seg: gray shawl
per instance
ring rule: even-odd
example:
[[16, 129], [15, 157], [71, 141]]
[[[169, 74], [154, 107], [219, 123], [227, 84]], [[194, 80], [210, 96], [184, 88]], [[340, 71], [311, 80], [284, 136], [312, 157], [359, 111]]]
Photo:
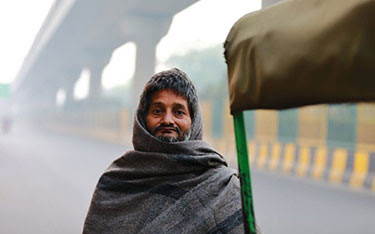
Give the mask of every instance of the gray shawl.
[[134, 150], [128, 151], [121, 157], [113, 162], [100, 178], [95, 190], [85, 222], [83, 233], [195, 233], [243, 233], [243, 225], [239, 181], [234, 170], [228, 168], [226, 163], [222, 156], [211, 148], [206, 142], [202, 141], [202, 127], [201, 114], [198, 107], [193, 118], [191, 138], [187, 141], [171, 143], [163, 142], [153, 136], [145, 129], [140, 110], [136, 115], [133, 132], [133, 142]]

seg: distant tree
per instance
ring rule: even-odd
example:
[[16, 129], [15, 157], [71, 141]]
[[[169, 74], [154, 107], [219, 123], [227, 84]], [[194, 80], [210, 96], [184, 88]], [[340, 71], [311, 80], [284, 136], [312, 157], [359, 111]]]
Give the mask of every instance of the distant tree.
[[127, 84], [116, 86], [110, 89], [106, 90], [104, 90], [103, 95], [104, 93], [103, 98], [105, 99], [119, 102], [123, 106], [130, 107], [130, 100], [131, 86], [129, 81]]
[[227, 97], [228, 93], [227, 82], [227, 73], [225, 61], [223, 53], [224, 51], [222, 44], [217, 45], [206, 49], [200, 50], [196, 50], [190, 51], [184, 55], [176, 55], [169, 58], [165, 64], [169, 67], [176, 67], [186, 72], [189, 77], [193, 82], [198, 90], [200, 97], [205, 98]]
[[212, 110], [213, 112], [212, 119], [209, 124], [211, 124], [211, 130], [210, 134], [215, 137], [220, 137], [223, 133], [223, 124], [224, 106], [225, 100], [228, 100], [228, 92], [227, 73], [225, 60], [223, 54], [224, 50], [222, 44], [217, 45], [203, 50], [193, 50], [184, 55], [178, 55], [170, 57], [166, 64], [169, 67], [176, 67], [186, 72], [189, 77], [193, 82], [197, 89], [201, 99], [208, 99], [212, 100]]

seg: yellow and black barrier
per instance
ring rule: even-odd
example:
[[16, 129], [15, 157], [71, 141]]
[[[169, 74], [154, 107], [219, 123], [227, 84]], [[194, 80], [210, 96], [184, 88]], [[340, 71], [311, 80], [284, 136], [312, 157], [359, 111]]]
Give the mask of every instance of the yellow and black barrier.
[[250, 163], [251, 167], [261, 170], [267, 170], [273, 172], [279, 172], [292, 175], [303, 178], [311, 178], [317, 180], [324, 180], [334, 184], [346, 184], [353, 188], [364, 188], [369, 189], [375, 192], [375, 152], [363, 151], [353, 151], [342, 148], [312, 147], [298, 145], [294, 143], [269, 143], [249, 142], [250, 156]]

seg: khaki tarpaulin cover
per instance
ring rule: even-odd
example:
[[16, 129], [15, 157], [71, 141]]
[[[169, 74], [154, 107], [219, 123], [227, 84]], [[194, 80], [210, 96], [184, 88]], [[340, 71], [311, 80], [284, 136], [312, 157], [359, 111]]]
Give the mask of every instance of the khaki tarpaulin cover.
[[269, 8], [246, 15], [236, 22], [226, 39], [225, 48], [225, 55], [228, 67], [231, 113], [248, 109], [279, 109], [311, 104], [368, 101], [375, 101], [375, 0], [292, 0], [281, 2]]

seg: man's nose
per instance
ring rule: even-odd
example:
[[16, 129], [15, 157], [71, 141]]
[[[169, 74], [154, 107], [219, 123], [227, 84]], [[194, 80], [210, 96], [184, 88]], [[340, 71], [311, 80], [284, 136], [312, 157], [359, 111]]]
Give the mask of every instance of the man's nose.
[[174, 124], [173, 115], [170, 111], [168, 111], [163, 115], [163, 119], [162, 120], [165, 125], [167, 125]]

